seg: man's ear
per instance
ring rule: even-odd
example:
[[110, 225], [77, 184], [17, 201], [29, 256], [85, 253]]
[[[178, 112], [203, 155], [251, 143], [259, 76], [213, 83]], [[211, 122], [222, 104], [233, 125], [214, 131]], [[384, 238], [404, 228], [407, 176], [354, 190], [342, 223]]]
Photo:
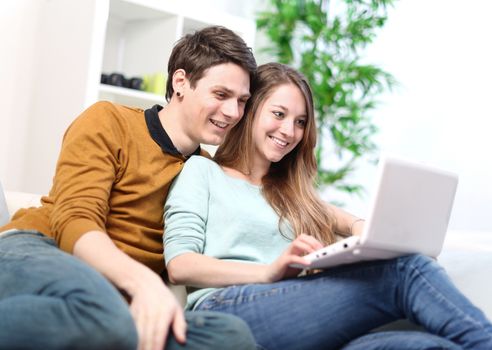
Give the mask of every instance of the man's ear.
[[186, 77], [186, 73], [184, 69], [177, 69], [173, 74], [172, 79], [172, 83], [173, 89], [175, 93], [179, 93], [177, 92], [183, 93], [184, 88], [188, 81]]

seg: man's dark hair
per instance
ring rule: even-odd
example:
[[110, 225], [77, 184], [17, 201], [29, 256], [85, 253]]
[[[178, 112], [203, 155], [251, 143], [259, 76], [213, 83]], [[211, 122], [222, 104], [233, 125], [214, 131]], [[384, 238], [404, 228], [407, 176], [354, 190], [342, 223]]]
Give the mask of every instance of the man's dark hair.
[[166, 87], [166, 101], [170, 100], [174, 92], [172, 85], [172, 77], [175, 71], [183, 68], [192, 88], [195, 87], [197, 81], [201, 79], [204, 73], [208, 68], [225, 63], [233, 63], [238, 65], [248, 72], [252, 79], [256, 71], [257, 65], [251, 49], [247, 45], [244, 40], [232, 31], [222, 26], [210, 26], [185, 36], [178, 41], [174, 47], [170, 56], [168, 66], [168, 77]]

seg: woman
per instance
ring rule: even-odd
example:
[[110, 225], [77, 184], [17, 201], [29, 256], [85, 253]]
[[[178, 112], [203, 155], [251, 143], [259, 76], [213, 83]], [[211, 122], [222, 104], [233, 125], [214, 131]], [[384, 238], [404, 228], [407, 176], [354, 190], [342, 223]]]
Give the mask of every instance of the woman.
[[[230, 133], [216, 153], [215, 162], [201, 157], [194, 157], [187, 162], [168, 197], [165, 210], [165, 255], [169, 276], [172, 282], [198, 288], [189, 294], [187, 308], [195, 310], [214, 310], [238, 315], [249, 324], [259, 346], [268, 349], [338, 349], [348, 343], [346, 349], [396, 348], [401, 349], [427, 349], [432, 348], [461, 349], [492, 349], [492, 324], [452, 284], [442, 269], [432, 259], [418, 255], [337, 267], [318, 273], [297, 277], [300, 270], [290, 267], [291, 263], [309, 266], [302, 256], [336, 240], [337, 235], [359, 234], [362, 230], [363, 221], [333, 206], [324, 204], [317, 196], [313, 184], [316, 172], [314, 153], [316, 134], [312, 96], [308, 83], [298, 72], [286, 66], [272, 63], [260, 67], [244, 117]], [[407, 318], [421, 325], [433, 334], [412, 332], [363, 335], [376, 327], [401, 318]]]

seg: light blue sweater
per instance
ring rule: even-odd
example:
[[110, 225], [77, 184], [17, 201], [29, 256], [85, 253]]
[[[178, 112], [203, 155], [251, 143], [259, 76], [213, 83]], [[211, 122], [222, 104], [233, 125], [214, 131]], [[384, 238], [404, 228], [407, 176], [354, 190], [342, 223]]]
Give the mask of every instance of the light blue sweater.
[[[267, 264], [273, 262], [287, 247], [291, 241], [283, 236], [293, 236], [290, 226], [283, 225], [281, 234], [278, 227], [279, 217], [261, 194], [261, 187], [253, 185], [243, 180], [229, 176], [214, 162], [201, 156], [193, 156], [185, 164], [184, 168], [173, 184], [166, 201], [164, 219], [165, 224], [164, 245], [164, 253], [166, 265], [175, 257], [188, 252], [198, 253], [223, 260]], [[189, 294], [186, 309], [192, 309], [213, 292], [216, 288], [204, 288]]]

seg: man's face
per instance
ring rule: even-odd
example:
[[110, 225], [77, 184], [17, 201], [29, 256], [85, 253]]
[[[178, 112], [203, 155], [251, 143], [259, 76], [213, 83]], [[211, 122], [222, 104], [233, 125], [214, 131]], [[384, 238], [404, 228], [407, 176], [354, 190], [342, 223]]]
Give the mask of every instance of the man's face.
[[250, 80], [248, 72], [238, 65], [231, 63], [226, 63], [211, 67], [205, 71], [201, 79], [197, 81], [194, 89], [190, 87], [188, 80], [184, 92], [183, 106], [185, 115], [185, 129], [186, 133], [194, 142], [213, 145], [219, 145], [223, 140], [228, 131], [239, 122], [243, 115], [246, 102], [250, 96], [249, 90], [250, 84]]

